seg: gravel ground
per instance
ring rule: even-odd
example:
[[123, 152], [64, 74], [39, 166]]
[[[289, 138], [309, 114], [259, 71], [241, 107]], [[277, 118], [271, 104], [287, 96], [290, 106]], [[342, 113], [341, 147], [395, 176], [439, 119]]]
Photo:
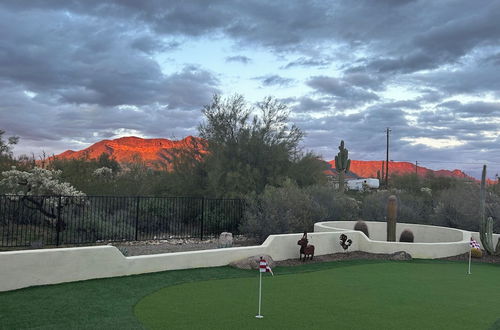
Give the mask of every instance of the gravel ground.
[[[123, 242], [109, 243], [118, 248], [125, 256], [132, 256], [156, 254], [176, 252], [194, 251], [199, 250], [214, 249], [218, 247], [218, 239], [212, 238], [201, 241], [201, 240], [193, 238], [189, 239], [178, 239], [158, 240], [131, 242]], [[242, 236], [235, 236], [233, 239], [233, 247], [257, 245], [255, 241]]]

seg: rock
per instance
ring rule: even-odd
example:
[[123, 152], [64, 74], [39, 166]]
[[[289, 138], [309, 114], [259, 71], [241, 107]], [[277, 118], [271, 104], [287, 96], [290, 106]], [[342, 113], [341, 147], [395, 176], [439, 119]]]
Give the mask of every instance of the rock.
[[389, 255], [389, 260], [395, 260], [399, 261], [408, 260], [412, 260], [412, 256], [411, 255], [404, 251], [399, 251]]
[[252, 269], [256, 270], [259, 269], [259, 265], [260, 259], [261, 256], [266, 260], [269, 267], [273, 268], [275, 264], [271, 256], [267, 255], [258, 255], [239, 260], [231, 262], [229, 265], [236, 268], [243, 269]]
[[226, 232], [222, 232], [219, 237], [218, 244], [218, 248], [223, 248], [232, 247], [233, 243], [233, 237], [232, 233]]

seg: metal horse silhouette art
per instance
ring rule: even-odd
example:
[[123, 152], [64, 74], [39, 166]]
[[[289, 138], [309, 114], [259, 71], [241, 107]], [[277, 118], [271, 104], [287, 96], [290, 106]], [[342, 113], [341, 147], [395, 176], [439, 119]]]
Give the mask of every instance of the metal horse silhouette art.
[[344, 250], [347, 250], [352, 244], [352, 240], [347, 238], [348, 237], [344, 234], [341, 234], [340, 237], [340, 244]]
[[[314, 245], [308, 245], [307, 232], [304, 232], [304, 234], [302, 238], [296, 243], [301, 246], [300, 251], [299, 259], [303, 261], [305, 261], [309, 255], [311, 261], [313, 259], [314, 253], [315, 248]], [[304, 257], [302, 260], [302, 255], [304, 255]]]

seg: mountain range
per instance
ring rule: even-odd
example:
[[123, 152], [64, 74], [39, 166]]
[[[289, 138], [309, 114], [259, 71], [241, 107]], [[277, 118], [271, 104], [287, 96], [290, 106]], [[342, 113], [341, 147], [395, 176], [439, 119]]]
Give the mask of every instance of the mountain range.
[[[96, 159], [103, 153], [107, 154], [120, 163], [131, 163], [140, 161], [144, 162], [147, 166], [157, 169], [169, 169], [171, 160], [179, 149], [188, 148], [196, 148], [202, 152], [203, 140], [197, 137], [189, 136], [180, 140], [171, 140], [163, 138], [146, 139], [137, 137], [124, 137], [112, 140], [103, 140], [96, 143], [85, 149], [78, 151], [68, 150], [54, 157], [57, 159], [83, 159], [87, 160]], [[420, 166], [416, 169], [415, 164], [407, 162], [395, 162], [391, 161], [389, 164], [389, 174], [403, 174], [416, 173], [420, 176], [425, 176], [432, 173], [436, 176], [452, 177], [473, 179], [460, 170], [433, 170]], [[351, 160], [351, 164], [350, 171], [360, 177], [369, 178], [367, 177], [376, 178], [380, 170], [381, 175], [385, 172], [385, 162], [381, 161], [373, 161]], [[328, 162], [333, 169], [335, 169], [335, 161], [333, 160]], [[335, 176], [334, 170], [329, 172]]]
[[[408, 162], [401, 162], [389, 161], [389, 175], [396, 174], [401, 175], [414, 173], [421, 177], [424, 177], [428, 175], [447, 177], [454, 177], [474, 180], [469, 176], [460, 170], [456, 169], [451, 171], [449, 170], [433, 170], [420, 166], [416, 167], [415, 164]], [[382, 178], [386, 170], [385, 161], [371, 161], [351, 160], [350, 171], [363, 178], [377, 178], [379, 173]], [[327, 162], [335, 169], [335, 160]]]
[[171, 161], [177, 152], [182, 149], [189, 148], [194, 148], [198, 149], [202, 148], [203, 140], [197, 137], [189, 136], [180, 140], [171, 140], [163, 138], [146, 139], [132, 136], [130, 137], [124, 137], [112, 140], [103, 140], [96, 143], [85, 149], [78, 151], [68, 150], [58, 155], [53, 158], [65, 160], [74, 159], [82, 159], [87, 160], [98, 159], [103, 153], [107, 154], [113, 159], [122, 164], [127, 163], [143, 162], [146, 166], [157, 169], [169, 169]]

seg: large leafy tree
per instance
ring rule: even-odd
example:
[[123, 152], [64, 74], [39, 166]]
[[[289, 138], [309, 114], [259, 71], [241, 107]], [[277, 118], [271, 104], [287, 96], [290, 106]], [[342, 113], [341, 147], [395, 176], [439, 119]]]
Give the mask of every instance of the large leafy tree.
[[[289, 111], [286, 106], [274, 98], [268, 97], [254, 106], [249, 104], [240, 94], [224, 99], [215, 94], [211, 103], [203, 108], [203, 113], [206, 120], [199, 127], [199, 134], [207, 143], [207, 151], [204, 161], [207, 178], [207, 194], [223, 197], [238, 197], [251, 192], [261, 193], [267, 185], [280, 185], [296, 171], [292, 170], [294, 164], [304, 165], [314, 163], [315, 156], [306, 155], [310, 159], [306, 162], [301, 162], [303, 157], [298, 146], [305, 134], [297, 126], [288, 124]], [[317, 164], [308, 167], [314, 172], [321, 171]], [[317, 173], [311, 173], [311, 177], [317, 177]]]

